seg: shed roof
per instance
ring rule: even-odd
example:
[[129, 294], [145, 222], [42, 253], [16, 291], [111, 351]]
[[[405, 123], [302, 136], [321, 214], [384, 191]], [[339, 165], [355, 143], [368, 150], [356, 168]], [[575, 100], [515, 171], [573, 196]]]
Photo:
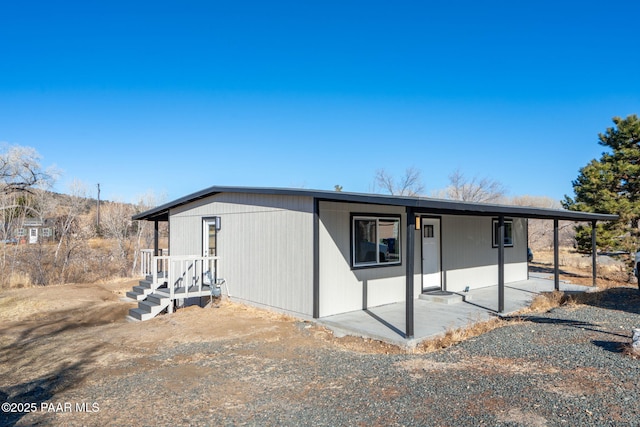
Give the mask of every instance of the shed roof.
[[303, 189], [254, 187], [212, 186], [133, 216], [133, 220], [167, 221], [169, 217], [169, 210], [208, 197], [221, 193], [232, 193], [293, 196], [311, 197], [318, 200], [327, 201], [411, 207], [418, 213], [449, 214], [456, 215], [489, 216], [502, 215], [512, 217], [565, 220], [576, 221], [609, 221], [618, 219], [617, 215], [601, 213], [591, 213], [566, 210], [507, 205], [465, 202], [413, 196], [402, 196]]

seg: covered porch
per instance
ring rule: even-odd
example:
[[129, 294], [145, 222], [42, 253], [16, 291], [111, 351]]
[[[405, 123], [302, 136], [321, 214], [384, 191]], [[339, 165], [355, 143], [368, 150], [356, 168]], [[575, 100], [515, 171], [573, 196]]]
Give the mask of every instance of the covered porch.
[[[407, 221], [405, 249], [407, 256], [405, 280], [405, 302], [398, 304], [403, 307], [404, 315], [399, 329], [392, 323], [384, 322], [387, 328], [395, 332], [404, 339], [405, 345], [415, 345], [416, 340], [420, 341], [430, 337], [429, 331], [417, 332], [417, 325], [430, 323], [425, 317], [424, 310], [416, 310], [418, 304], [423, 305], [419, 300], [414, 300], [415, 274], [416, 269], [414, 252], [416, 235], [415, 230], [420, 230], [421, 214], [437, 212], [455, 215], [472, 214], [476, 216], [491, 216], [496, 218], [496, 231], [498, 280], [496, 285], [483, 288], [477, 288], [474, 292], [480, 291], [477, 299], [464, 303], [478, 308], [479, 312], [469, 308], [472, 315], [482, 316], [486, 313], [501, 315], [512, 312], [527, 305], [531, 300], [530, 296], [543, 291], [561, 290], [559, 266], [559, 221], [587, 222], [591, 224], [592, 274], [592, 287], [596, 286], [597, 257], [596, 228], [598, 221], [609, 221], [618, 219], [617, 215], [604, 214], [503, 205], [475, 205], [471, 208], [461, 203], [459, 209], [449, 205], [446, 209], [440, 205], [441, 201], [425, 201], [424, 206], [405, 206]], [[544, 219], [553, 221], [554, 272], [550, 280], [530, 276], [526, 281], [505, 283], [505, 250], [506, 218]], [[459, 319], [456, 314], [452, 319], [448, 310], [438, 319], [438, 323]], [[467, 309], [462, 316], [463, 326], [469, 323]], [[363, 310], [367, 315], [380, 317], [370, 310]], [[534, 285], [538, 280], [545, 280], [544, 284]], [[485, 297], [490, 298], [478, 305], [478, 299], [482, 301]], [[430, 318], [432, 322], [436, 316], [433, 312]], [[495, 292], [485, 290], [495, 288]], [[427, 205], [435, 202], [435, 206]]]
[[451, 304], [420, 299], [413, 300], [414, 335], [406, 338], [405, 327], [406, 304], [402, 302], [320, 318], [317, 322], [333, 331], [336, 336], [350, 335], [382, 341], [405, 347], [413, 348], [421, 342], [441, 335], [450, 329], [456, 329], [469, 326], [475, 323], [485, 321], [497, 316], [507, 316], [528, 306], [535, 296], [543, 292], [551, 292], [558, 288], [565, 292], [588, 292], [596, 288], [555, 281], [553, 275], [531, 272], [529, 280], [506, 284], [504, 286], [504, 309], [500, 310], [498, 298], [499, 285], [470, 290], [465, 300]]

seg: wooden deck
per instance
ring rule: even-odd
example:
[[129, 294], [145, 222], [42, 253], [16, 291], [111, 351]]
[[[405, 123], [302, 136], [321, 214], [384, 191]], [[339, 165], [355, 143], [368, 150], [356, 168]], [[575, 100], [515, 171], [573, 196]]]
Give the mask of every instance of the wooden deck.
[[[174, 293], [174, 299], [180, 299], [196, 297], [200, 297], [211, 296], [211, 292], [212, 288], [208, 285], [203, 285], [201, 289], [196, 286], [191, 286], [188, 290], [184, 287], [175, 288]], [[157, 288], [155, 293], [170, 298], [170, 292], [168, 288]]]
[[[174, 307], [182, 305], [184, 301], [193, 298], [214, 297], [213, 292], [219, 295], [220, 287], [217, 283], [216, 274], [218, 257], [186, 256], [174, 256], [163, 255], [154, 257], [144, 263], [147, 272], [146, 277], [140, 281], [138, 286], [134, 286], [131, 292], [127, 292], [127, 297], [138, 301], [138, 307], [129, 311], [129, 317], [134, 320], [148, 320], [165, 311], [169, 313], [173, 312]], [[148, 256], [147, 250], [144, 256]]]

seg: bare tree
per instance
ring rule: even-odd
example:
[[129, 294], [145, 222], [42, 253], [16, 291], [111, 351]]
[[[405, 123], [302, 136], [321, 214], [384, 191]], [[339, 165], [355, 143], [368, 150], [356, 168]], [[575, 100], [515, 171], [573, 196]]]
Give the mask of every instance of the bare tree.
[[424, 187], [421, 178], [421, 173], [416, 167], [410, 167], [405, 170], [404, 175], [397, 181], [393, 176], [384, 169], [378, 169], [375, 174], [374, 181], [374, 189], [380, 188], [382, 190], [392, 195], [405, 196], [418, 196], [424, 192]]
[[133, 223], [131, 218], [135, 212], [134, 206], [130, 204], [118, 202], [110, 202], [102, 205], [101, 212], [101, 231], [106, 238], [110, 239], [115, 243], [114, 250], [114, 260], [118, 263], [120, 274], [126, 276], [129, 270], [128, 266], [131, 247], [131, 239], [130, 239]]
[[[151, 247], [154, 237], [154, 233], [149, 221], [136, 221], [134, 225], [135, 233], [133, 260], [131, 274], [135, 275], [137, 270], [139, 254], [142, 249]], [[135, 209], [136, 213], [140, 213], [160, 204], [160, 198], [150, 191], [149, 193], [139, 197]]]
[[[529, 246], [534, 250], [553, 249], [553, 221], [538, 219], [530, 219], [528, 222], [528, 232]], [[555, 209], [561, 208], [560, 201], [547, 197], [526, 195], [514, 197], [510, 200], [510, 204], [521, 206]], [[575, 236], [574, 223], [570, 221], [559, 221], [559, 240], [561, 246], [572, 246], [575, 240]]]
[[448, 199], [479, 203], [487, 203], [498, 202], [503, 199], [506, 193], [505, 187], [499, 182], [485, 177], [481, 178], [475, 176], [469, 180], [458, 168], [449, 177], [449, 185], [444, 191], [439, 193]]
[[33, 188], [53, 181], [53, 171], [43, 171], [40, 164], [40, 156], [35, 149], [29, 147], [15, 146], [4, 147], [0, 155], [0, 193], [7, 194], [17, 192], [31, 192]]
[[72, 258], [72, 254], [79, 251], [80, 248], [85, 248], [91, 235], [86, 233], [86, 230], [80, 226], [80, 216], [85, 213], [87, 206], [87, 186], [79, 181], [75, 180], [69, 186], [70, 196], [66, 199], [64, 204], [58, 206], [56, 210], [56, 236], [59, 240], [55, 250], [53, 263], [59, 270], [60, 280], [63, 284], [66, 280], [66, 273]]
[[[39, 161], [40, 157], [34, 149], [29, 147], [11, 146], [5, 144], [0, 147], [0, 215], [2, 243], [0, 245], [0, 269], [3, 273], [0, 278], [0, 285], [7, 285], [11, 280], [14, 273], [26, 273], [17, 269], [17, 265], [26, 266], [36, 265], [42, 270], [45, 261], [37, 259], [33, 262], [20, 258], [25, 251], [19, 250], [18, 245], [12, 246], [6, 244], [15, 242], [17, 238], [22, 237], [15, 234], [20, 230], [24, 230], [24, 222], [27, 218], [42, 219], [44, 213], [50, 206], [49, 200], [44, 196], [46, 192], [38, 190], [48, 188], [53, 182], [53, 172], [43, 172]], [[37, 277], [46, 277], [39, 271]], [[34, 282], [43, 283], [39, 279]], [[29, 271], [30, 276], [35, 277]]]
[[24, 222], [25, 210], [20, 208], [17, 194], [8, 194], [0, 193], [0, 271], [3, 271], [0, 275], [0, 287], [4, 287], [8, 286], [17, 272], [16, 269], [19, 264], [19, 248], [17, 242], [18, 237], [17, 232], [22, 226]]

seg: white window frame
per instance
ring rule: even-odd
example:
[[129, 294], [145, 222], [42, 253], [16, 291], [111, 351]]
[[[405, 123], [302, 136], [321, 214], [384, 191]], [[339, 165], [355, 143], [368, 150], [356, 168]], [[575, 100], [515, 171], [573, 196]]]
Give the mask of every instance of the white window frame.
[[[505, 232], [504, 237], [504, 247], [514, 247], [513, 228], [513, 219], [505, 219], [504, 222], [505, 227], [504, 228]], [[499, 245], [498, 238], [498, 233], [499, 219], [492, 219], [492, 247], [496, 249]]]
[[[351, 236], [351, 264], [353, 268], [395, 266], [400, 265], [402, 261], [401, 234], [401, 220], [400, 216], [392, 215], [387, 216], [381, 215], [353, 215], [351, 219], [351, 227], [352, 231]], [[390, 261], [386, 260], [382, 261], [380, 259], [380, 250], [375, 250], [376, 259], [372, 261], [357, 261], [356, 257], [357, 255], [357, 250], [356, 234], [357, 230], [356, 223], [358, 221], [376, 221], [376, 245], [380, 245], [380, 221], [397, 221], [397, 232], [396, 243], [398, 256], [398, 260]]]

